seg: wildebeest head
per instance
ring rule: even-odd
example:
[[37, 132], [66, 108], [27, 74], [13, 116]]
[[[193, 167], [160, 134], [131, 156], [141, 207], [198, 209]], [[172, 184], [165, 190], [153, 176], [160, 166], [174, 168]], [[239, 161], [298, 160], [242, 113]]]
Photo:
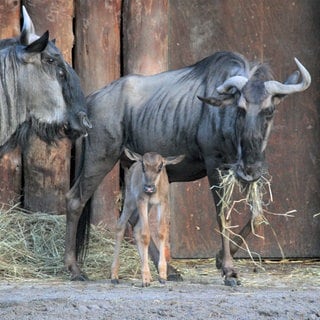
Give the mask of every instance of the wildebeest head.
[[79, 78], [73, 70], [65, 61], [53, 41], [49, 41], [49, 34], [47, 30], [41, 37], [36, 35], [33, 24], [24, 6], [23, 13], [24, 22], [21, 34], [15, 41], [3, 40], [0, 46], [0, 63], [1, 71], [0, 76], [1, 100], [0, 147], [22, 126], [26, 132], [34, 130], [44, 141], [51, 142], [65, 134], [71, 137], [76, 137], [84, 134], [91, 125], [86, 115], [86, 105], [85, 98], [80, 86]]
[[150, 152], [146, 153], [142, 156], [126, 148], [124, 151], [126, 155], [130, 160], [134, 161], [138, 161], [141, 163], [142, 173], [142, 177], [143, 190], [145, 194], [150, 195], [154, 194], [157, 190], [157, 186], [159, 182], [161, 172], [163, 171], [166, 165], [173, 165], [178, 163], [182, 161], [185, 155], [163, 157], [159, 154], [154, 152]]
[[[236, 128], [235, 126], [237, 149], [237, 162], [234, 169], [235, 173], [239, 179], [248, 182], [254, 181], [260, 178], [263, 172], [264, 150], [265, 150], [272, 125], [275, 107], [283, 98], [290, 94], [303, 91], [307, 89], [312, 81], [309, 73], [299, 61], [294, 59], [300, 71], [296, 71], [283, 83], [273, 80], [266, 65], [262, 65], [258, 66], [252, 70], [251, 77], [235, 76], [228, 79], [221, 85], [217, 89], [218, 95], [210, 98], [199, 98], [203, 101], [212, 105], [217, 106], [233, 105], [237, 106]], [[302, 81], [298, 83], [301, 72]]]

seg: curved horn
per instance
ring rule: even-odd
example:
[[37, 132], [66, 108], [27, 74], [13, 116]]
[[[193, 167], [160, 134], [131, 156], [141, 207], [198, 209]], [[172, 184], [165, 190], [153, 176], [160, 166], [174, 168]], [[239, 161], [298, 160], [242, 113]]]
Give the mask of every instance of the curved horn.
[[217, 88], [218, 93], [224, 93], [228, 91], [231, 87], [236, 87], [240, 92], [241, 90], [247, 82], [248, 80], [246, 77], [242, 76], [234, 76], [232, 77], [227, 79], [223, 84], [218, 87]]
[[21, 33], [21, 43], [24, 45], [28, 45], [39, 38], [39, 37], [35, 32], [35, 28], [33, 23], [25, 7], [26, 6], [22, 6], [23, 24], [22, 30]]
[[294, 58], [295, 61], [301, 73], [302, 79], [301, 83], [295, 84], [284, 84], [280, 82], [276, 81], [268, 81], [264, 83], [266, 89], [269, 94], [273, 95], [284, 94], [286, 95], [291, 94], [296, 92], [300, 92], [305, 90], [310, 86], [311, 82], [311, 78], [310, 74], [306, 68], [301, 64], [297, 58]]

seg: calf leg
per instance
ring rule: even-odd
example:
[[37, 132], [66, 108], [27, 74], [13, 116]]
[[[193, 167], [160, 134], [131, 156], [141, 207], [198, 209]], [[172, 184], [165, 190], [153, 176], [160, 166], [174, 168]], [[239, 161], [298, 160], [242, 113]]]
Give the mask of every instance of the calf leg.
[[158, 206], [158, 227], [159, 249], [159, 260], [158, 264], [159, 280], [160, 283], [165, 283], [165, 282], [167, 278], [167, 264], [165, 254], [165, 249], [168, 231], [166, 220], [167, 222], [166, 216], [168, 213], [168, 207], [167, 203], [163, 203]]
[[132, 202], [126, 198], [125, 201], [123, 211], [118, 220], [115, 235], [116, 233], [115, 240], [114, 257], [111, 269], [111, 281], [114, 285], [119, 283], [118, 276], [119, 267], [120, 263], [119, 264], [119, 259], [121, 244], [122, 240], [124, 236], [126, 226], [129, 219], [134, 209], [134, 206]]
[[144, 287], [149, 286], [152, 280], [150, 271], [149, 267], [148, 254], [148, 248], [150, 241], [150, 232], [148, 220], [148, 203], [140, 203], [138, 211], [139, 211], [139, 220], [134, 229], [134, 233], [136, 240], [141, 262], [142, 286]]
[[[159, 271], [158, 267], [159, 263], [159, 251], [151, 235], [150, 237], [149, 250], [148, 249], [150, 258], [157, 269], [158, 273]], [[167, 263], [167, 280], [170, 281], [183, 281], [183, 279], [181, 275], [177, 269], [171, 265], [172, 264]], [[133, 227], [138, 223], [139, 215], [136, 209], [131, 216], [129, 220], [129, 222]]]

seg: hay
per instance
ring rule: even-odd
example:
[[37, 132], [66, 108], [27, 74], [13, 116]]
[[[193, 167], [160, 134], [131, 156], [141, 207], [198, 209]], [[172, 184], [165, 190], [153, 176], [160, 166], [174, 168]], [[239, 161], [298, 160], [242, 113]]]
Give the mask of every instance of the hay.
[[[262, 177], [258, 180], [244, 186], [236, 178], [232, 170], [226, 171], [219, 171], [221, 182], [219, 186], [213, 186], [210, 188], [219, 188], [221, 192], [219, 193], [220, 197], [220, 201], [218, 204], [221, 208], [222, 223], [223, 227], [222, 232], [218, 231], [221, 234], [229, 239], [232, 243], [248, 253], [252, 261], [261, 268], [261, 258], [259, 254], [255, 252], [251, 252], [247, 243], [243, 237], [231, 230], [239, 226], [226, 226], [226, 221], [229, 220], [232, 212], [237, 211], [236, 204], [243, 203], [250, 208], [251, 214], [251, 231], [256, 237], [264, 239], [263, 237], [255, 232], [255, 227], [264, 224], [269, 226], [277, 242], [277, 243], [283, 259], [284, 257], [284, 253], [273, 228], [267, 219], [264, 213], [267, 213], [273, 215], [279, 215], [287, 217], [294, 217], [293, 213], [297, 210], [292, 210], [282, 214], [273, 213], [267, 210], [267, 207], [273, 200], [270, 182], [271, 178]], [[227, 235], [229, 234], [233, 236], [241, 238], [243, 244], [245, 248], [243, 248]], [[233, 200], [234, 192], [237, 191], [241, 194], [244, 194], [244, 198], [237, 200]], [[253, 257], [253, 256], [257, 256], [259, 261], [258, 265]]]
[[[65, 216], [60, 216], [37, 213], [31, 214], [18, 208], [12, 208], [8, 210], [3, 210], [4, 206], [0, 212], [0, 277], [7, 280], [44, 279], [55, 278], [60, 277], [64, 279], [69, 279], [69, 275], [65, 270], [63, 263], [65, 228]], [[91, 280], [110, 278], [110, 270], [113, 258], [114, 242], [114, 237], [112, 233], [101, 226], [92, 226], [89, 249], [88, 255], [82, 268]], [[135, 246], [123, 240], [120, 255], [120, 259], [121, 263], [119, 273], [119, 278], [135, 278], [140, 277], [140, 260]], [[150, 263], [153, 275], [156, 271]]]
[[[214, 186], [210, 188], [216, 187], [222, 190], [219, 204], [217, 204], [221, 206], [221, 212], [225, 217], [228, 221], [233, 210], [235, 210], [235, 204], [242, 202], [249, 206], [252, 214], [252, 231], [255, 235], [254, 226], [257, 226], [263, 223], [269, 224], [264, 215], [264, 207], [268, 206], [273, 200], [270, 183], [270, 179], [262, 177], [258, 180], [251, 183], [245, 186], [238, 181], [235, 176], [232, 170], [228, 170], [223, 172], [219, 171], [221, 182], [219, 186]], [[245, 197], [239, 200], [234, 201], [233, 197], [235, 189], [241, 194], [245, 194]], [[267, 202], [263, 201], [266, 194], [269, 196], [269, 200]]]

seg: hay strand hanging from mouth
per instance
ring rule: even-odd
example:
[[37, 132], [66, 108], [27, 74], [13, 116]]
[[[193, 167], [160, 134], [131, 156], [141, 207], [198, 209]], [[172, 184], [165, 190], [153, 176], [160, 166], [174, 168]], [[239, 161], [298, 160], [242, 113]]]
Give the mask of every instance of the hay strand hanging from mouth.
[[[246, 185], [241, 184], [236, 178], [234, 173], [231, 169], [226, 171], [219, 171], [220, 179], [221, 182], [219, 186], [212, 186], [220, 189], [220, 201], [218, 205], [221, 206], [221, 214], [224, 214], [225, 218], [228, 220], [237, 203], [243, 202], [250, 207], [251, 215], [252, 231], [256, 236], [261, 237], [254, 232], [255, 227], [263, 223], [268, 224], [268, 222], [264, 215], [264, 209], [269, 203], [273, 201], [273, 198], [271, 190], [270, 179], [262, 177], [258, 180]], [[237, 200], [233, 200], [233, 195], [235, 190], [239, 191], [240, 194], [244, 194], [244, 198]], [[268, 202], [264, 202], [264, 198], [268, 194], [269, 198]]]

